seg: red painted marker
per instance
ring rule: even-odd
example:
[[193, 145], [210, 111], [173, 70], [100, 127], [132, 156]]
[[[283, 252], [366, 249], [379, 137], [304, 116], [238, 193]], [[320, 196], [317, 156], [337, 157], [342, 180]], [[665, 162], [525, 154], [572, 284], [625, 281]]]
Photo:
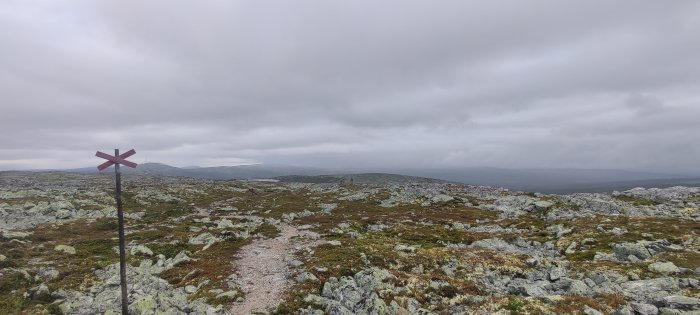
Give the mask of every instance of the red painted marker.
[[112, 165], [117, 164], [121, 164], [132, 168], [136, 168], [137, 164], [125, 159], [135, 154], [137, 152], [133, 149], [132, 149], [118, 156], [114, 156], [98, 151], [96, 152], [96, 156], [107, 160], [109, 161], [105, 162], [97, 167], [99, 171], [101, 171], [107, 168]]

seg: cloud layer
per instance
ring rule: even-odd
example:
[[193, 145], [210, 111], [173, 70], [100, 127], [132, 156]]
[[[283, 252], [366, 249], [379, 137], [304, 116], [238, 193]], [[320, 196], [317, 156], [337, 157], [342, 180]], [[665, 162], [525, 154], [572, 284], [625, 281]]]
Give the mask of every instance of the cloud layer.
[[340, 167], [425, 167], [442, 166], [573, 167], [666, 169], [697, 169], [700, 158], [700, 4], [696, 1], [502, 1], [303, 1], [78, 1], [70, 2], [11, 0], [0, 3], [0, 169], [74, 167], [98, 163], [92, 156], [96, 149], [137, 148], [137, 162], [157, 161], [181, 165], [209, 165], [258, 162]]

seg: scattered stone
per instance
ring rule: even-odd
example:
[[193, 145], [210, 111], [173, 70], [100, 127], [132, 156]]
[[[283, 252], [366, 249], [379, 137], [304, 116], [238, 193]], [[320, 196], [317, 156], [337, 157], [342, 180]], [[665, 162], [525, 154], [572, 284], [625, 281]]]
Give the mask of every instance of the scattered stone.
[[188, 242], [191, 244], [210, 244], [219, 241], [219, 239], [210, 233], [209, 232], [205, 232], [195, 237], [189, 239]]
[[379, 232], [389, 228], [389, 226], [384, 224], [370, 224], [367, 226], [367, 230], [370, 232]]
[[691, 297], [676, 295], [673, 295], [664, 297], [663, 298], [664, 305], [670, 308], [675, 309], [686, 311], [696, 310], [700, 310], [700, 299]]
[[[658, 259], [667, 251], [682, 255], [700, 251], [700, 239], [688, 227], [700, 220], [700, 188], [636, 189], [612, 194], [586, 193], [556, 196], [450, 183], [404, 183], [373, 185], [338, 183], [261, 183], [249, 181], [210, 181], [179, 178], [153, 178], [147, 175], [134, 184], [134, 200], [146, 209], [168, 200], [192, 205], [187, 213], [177, 211], [147, 229], [168, 229], [166, 238], [139, 245], [134, 240], [128, 248], [132, 258], [143, 259], [128, 268], [130, 283], [130, 314], [242, 314], [271, 312], [296, 282], [306, 296], [308, 308], [286, 311], [297, 314], [434, 314], [509, 313], [501, 308], [502, 298], [521, 298], [532, 312], [551, 313], [568, 296], [596, 297], [620, 293], [628, 304], [612, 306], [604, 300], [594, 308], [581, 306], [584, 314], [691, 314], [700, 311], [696, 291], [700, 289], [699, 266], [692, 271]], [[3, 254], [14, 257], [17, 250], [53, 253], [14, 260], [0, 254], [0, 278], [8, 274], [29, 284], [16, 292], [33, 306], [51, 300], [66, 314], [119, 314], [119, 277], [116, 263], [80, 276], [92, 279], [76, 291], [65, 289], [50, 290], [63, 275], [56, 268], [67, 267], [51, 256], [75, 253], [80, 240], [30, 238], [34, 226], [56, 230], [71, 220], [84, 219], [89, 226], [116, 212], [109, 190], [104, 188], [109, 179], [95, 175], [50, 175], [52, 180], [34, 180], [33, 175], [4, 173], [0, 177], [0, 242], [5, 242]], [[185, 245], [199, 252], [222, 240], [236, 247], [264, 222], [279, 227], [280, 235], [273, 239], [257, 238], [226, 256], [234, 260], [235, 274], [211, 274], [187, 252], [157, 256], [147, 246]], [[345, 262], [326, 260], [318, 252], [345, 250], [321, 245], [348, 246], [354, 258], [351, 269], [346, 269]], [[201, 183], [230, 194], [202, 209], [193, 200], [210, 192]], [[192, 261], [176, 273], [181, 287], [174, 287], [160, 277], [161, 273], [185, 261]], [[412, 243], [415, 237], [427, 237], [439, 248], [424, 250]], [[221, 299], [219, 308], [207, 305], [198, 293]], [[585, 269], [590, 251], [598, 251], [592, 259], [607, 261]], [[383, 253], [392, 257], [384, 262], [392, 272], [374, 266]], [[285, 205], [289, 196], [295, 198], [293, 209], [310, 209], [292, 213]], [[664, 224], [654, 231], [646, 228], [656, 220]], [[144, 216], [143, 212], [126, 214], [135, 221]], [[397, 208], [376, 214], [377, 206]], [[340, 202], [349, 213], [337, 213]], [[134, 235], [148, 231], [140, 224]], [[628, 218], [644, 225], [624, 224]], [[343, 200], [355, 200], [351, 210]], [[305, 225], [284, 224], [292, 219]], [[319, 266], [304, 266], [305, 261], [314, 262]], [[629, 241], [640, 233], [643, 240]], [[208, 277], [218, 285], [206, 285]], [[389, 253], [377, 252], [386, 248], [391, 249]], [[338, 224], [329, 230], [327, 223]], [[219, 288], [222, 281], [228, 290]], [[611, 238], [620, 243], [609, 244]]]
[[324, 267], [314, 266], [314, 269], [318, 272], [323, 273], [328, 272], [328, 268]]
[[227, 298], [231, 299], [235, 297], [239, 294], [239, 291], [235, 290], [230, 290], [232, 291], [228, 291], [217, 294], [216, 297], [218, 299], [223, 298]]
[[184, 289], [186, 293], [191, 294], [197, 293], [198, 289], [196, 286], [192, 285], [186, 285]]
[[645, 315], [656, 315], [660, 312], [659, 311], [657, 307], [651, 304], [644, 303], [632, 302], [630, 305], [632, 309], [636, 314]]
[[527, 240], [523, 238], [517, 238], [514, 242], [510, 243], [498, 238], [486, 239], [478, 240], [469, 245], [470, 248], [481, 248], [504, 252], [526, 255], [534, 257], [558, 257], [562, 255], [556, 247], [553, 242], [541, 243], [540, 242]]
[[570, 228], [565, 228], [563, 225], [560, 224], [556, 225], [547, 227], [547, 231], [548, 231], [556, 235], [557, 238], [561, 238], [563, 236], [567, 234], [570, 234], [573, 230]]
[[297, 282], [313, 281], [317, 281], [318, 279], [315, 275], [309, 272], [303, 272], [296, 277]]
[[554, 281], [558, 280], [563, 277], [566, 276], [566, 272], [567, 273], [565, 268], [560, 266], [558, 266], [550, 269], [549, 274], [549, 279], [552, 281]]
[[603, 315], [605, 314], [587, 305], [585, 305], [583, 311], [584, 314], [589, 315]]
[[649, 251], [643, 244], [638, 242], [639, 243], [629, 243], [615, 244], [613, 247], [615, 255], [618, 259], [623, 260], [629, 260], [630, 256], [640, 260], [644, 260], [652, 256]]
[[217, 227], [218, 229], [231, 228], [235, 227], [235, 226], [231, 220], [227, 219], [222, 219], [217, 223]]
[[62, 252], [64, 253], [73, 255], [76, 254], [76, 251], [74, 247], [66, 245], [58, 245], [54, 247], [55, 252], [56, 251]]
[[454, 197], [444, 194], [440, 194], [431, 198], [432, 203], [445, 203], [454, 200]]
[[411, 246], [402, 244], [398, 244], [394, 246], [394, 250], [397, 251], [411, 253], [415, 253], [416, 249], [418, 249], [414, 246]]
[[666, 296], [670, 295], [671, 292], [675, 292], [680, 289], [678, 280], [671, 277], [664, 277], [662, 278], [657, 278], [624, 282], [620, 284], [623, 294], [628, 297], [638, 301], [654, 301]]
[[[158, 263], [154, 264], [148, 260], [144, 260], [139, 267], [127, 267], [127, 276], [131, 291], [130, 296], [133, 302], [129, 303], [129, 309], [138, 314], [166, 314], [179, 314], [184, 313], [222, 315], [226, 313], [223, 309], [210, 306], [205, 304], [200, 300], [189, 300], [185, 288], [174, 288], [166, 281], [156, 275], [173, 265], [172, 260], [168, 261], [159, 257]], [[66, 314], [120, 314], [119, 284], [120, 280], [118, 263], [116, 263], [95, 271], [95, 276], [100, 280], [85, 292], [71, 291], [55, 292], [62, 300], [59, 306], [62, 312]], [[185, 255], [182, 251], [178, 256], [182, 259]], [[193, 288], [187, 288], [191, 292]], [[147, 261], [151, 263], [143, 263]]]
[[38, 286], [34, 287], [30, 289], [30, 295], [31, 295], [33, 299], [40, 299], [50, 297], [50, 291], [48, 287], [44, 284], [43, 283]]
[[329, 204], [320, 204], [319, 207], [320, 207], [322, 212], [326, 214], [330, 214], [332, 211], [333, 210], [337, 208], [338, 204], [336, 203], [333, 203]]
[[152, 250], [147, 247], [143, 245], [138, 245], [131, 248], [130, 253], [133, 255], [150, 256], [154, 255], [153, 254]]
[[36, 275], [35, 276], [35, 280], [51, 281], [52, 280], [57, 279], [60, 274], [58, 270], [57, 271], [54, 267], [48, 266], [50, 267], [40, 267], [37, 271]]
[[671, 262], [656, 262], [649, 265], [648, 268], [651, 271], [664, 274], [678, 273], [681, 271], [680, 270], [676, 265]]
[[295, 267], [299, 267], [304, 265], [304, 263], [302, 261], [294, 259], [290, 263], [291, 266]]
[[553, 203], [548, 201], [540, 200], [541, 201], [537, 201], [534, 203], [536, 210], [538, 210], [542, 211], [547, 210], [553, 206], [555, 204]]
[[2, 231], [2, 235], [4, 238], [13, 239], [21, 238], [25, 238], [33, 234], [32, 233], [32, 232], [11, 231]]
[[355, 274], [354, 277], [346, 277], [338, 278], [332, 277], [324, 284], [321, 296], [311, 294], [306, 297], [304, 301], [324, 307], [326, 312], [334, 314], [372, 314], [385, 313], [388, 307], [376, 292], [386, 289], [391, 289], [394, 287], [386, 280], [395, 278], [388, 271], [376, 268], [369, 268]]
[[627, 231], [627, 230], [622, 228], [616, 227], [614, 227], [614, 228], [610, 230], [610, 234], [611, 233], [618, 236], [622, 235], [628, 232]]

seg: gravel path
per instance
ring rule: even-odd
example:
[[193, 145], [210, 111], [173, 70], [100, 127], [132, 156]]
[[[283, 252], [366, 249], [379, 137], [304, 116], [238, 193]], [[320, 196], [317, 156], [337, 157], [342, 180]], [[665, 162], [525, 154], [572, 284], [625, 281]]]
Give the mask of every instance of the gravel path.
[[287, 224], [280, 224], [276, 226], [281, 232], [277, 238], [271, 239], [257, 240], [241, 249], [235, 259], [234, 263], [237, 275], [236, 283], [247, 296], [243, 302], [234, 304], [231, 310], [233, 314], [249, 314], [253, 312], [264, 312], [277, 306], [281, 301], [282, 295], [293, 283], [289, 278], [292, 272], [290, 263], [294, 258], [293, 254], [302, 247], [315, 245], [311, 242], [305, 240], [300, 236], [305, 236], [308, 232]]

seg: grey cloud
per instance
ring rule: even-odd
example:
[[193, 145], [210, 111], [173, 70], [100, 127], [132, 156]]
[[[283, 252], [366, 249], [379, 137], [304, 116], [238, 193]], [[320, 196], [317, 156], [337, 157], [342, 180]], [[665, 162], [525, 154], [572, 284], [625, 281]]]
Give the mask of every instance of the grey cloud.
[[[36, 163], [43, 167], [72, 167], [91, 162], [82, 156], [102, 147], [134, 147], [150, 160], [185, 165], [233, 161], [293, 163], [327, 166], [393, 166], [488, 165], [508, 167], [692, 167], [699, 156], [693, 136], [700, 132], [693, 118], [698, 117], [700, 54], [700, 4], [694, 1], [618, 1], [605, 3], [586, 1], [439, 1], [292, 1], [254, 2], [234, 1], [190, 2], [168, 1], [78, 1], [65, 6], [46, 1], [7, 1], [0, 4], [0, 96], [0, 168], [23, 167]], [[645, 153], [651, 140], [664, 150]], [[38, 154], [49, 156], [43, 160], [31, 160]]]

